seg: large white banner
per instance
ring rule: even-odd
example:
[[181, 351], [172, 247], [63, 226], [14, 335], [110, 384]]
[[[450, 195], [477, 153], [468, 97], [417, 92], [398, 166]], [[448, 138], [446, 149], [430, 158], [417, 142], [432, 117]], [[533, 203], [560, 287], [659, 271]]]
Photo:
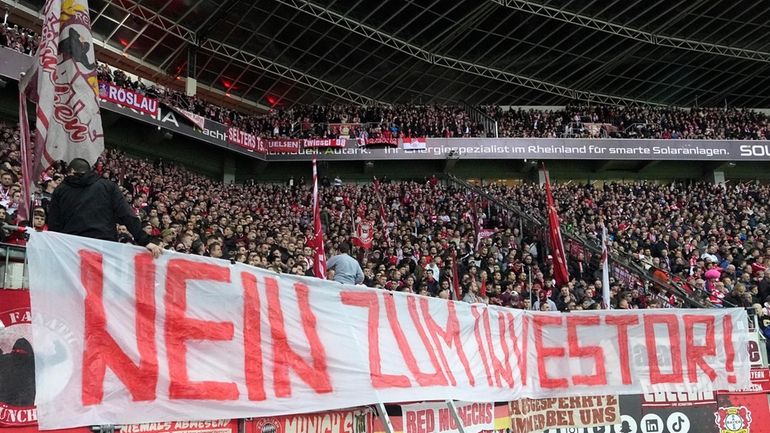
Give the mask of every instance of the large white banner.
[[[459, 431], [456, 419], [445, 402], [428, 402], [401, 406], [402, 412], [403, 433], [454, 433]], [[462, 423], [464, 433], [477, 433], [495, 430], [495, 411], [494, 403], [473, 402], [455, 402], [457, 415]]]
[[[50, 429], [73, 426], [269, 416], [334, 409], [381, 402], [425, 401], [450, 399], [475, 402], [508, 401], [516, 399], [693, 390], [740, 389], [750, 386], [746, 312], [740, 309], [620, 311], [560, 314], [531, 312], [455, 302], [274, 273], [227, 261], [168, 252], [156, 261], [140, 247], [45, 232], [32, 234], [28, 249], [34, 347], [55, 347], [55, 358], [35, 354], [38, 415], [41, 428]], [[67, 337], [52, 341], [51, 326]]]

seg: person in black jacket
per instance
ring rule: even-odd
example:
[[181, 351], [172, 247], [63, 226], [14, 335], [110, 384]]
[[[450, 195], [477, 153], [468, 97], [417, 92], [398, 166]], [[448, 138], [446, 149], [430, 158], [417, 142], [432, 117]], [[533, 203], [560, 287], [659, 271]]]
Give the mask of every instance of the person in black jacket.
[[113, 241], [118, 241], [117, 224], [125, 225], [137, 244], [145, 247], [157, 258], [162, 252], [162, 248], [150, 242], [149, 236], [143, 231], [139, 220], [133, 213], [131, 208], [115, 183], [101, 177], [91, 169], [90, 163], [81, 158], [74, 158], [68, 166], [68, 175], [60, 186], [53, 192], [49, 208], [49, 218], [48, 229], [52, 231], [92, 238]]

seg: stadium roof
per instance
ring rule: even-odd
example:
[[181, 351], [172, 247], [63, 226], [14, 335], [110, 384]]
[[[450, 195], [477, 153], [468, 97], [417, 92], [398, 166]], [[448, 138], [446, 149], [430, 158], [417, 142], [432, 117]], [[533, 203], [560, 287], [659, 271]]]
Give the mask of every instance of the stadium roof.
[[[758, 1], [650, 0], [535, 0], [161, 0], [90, 0], [95, 38], [170, 75], [185, 75], [189, 47], [197, 46], [197, 82], [266, 106], [336, 102], [442, 103], [466, 101], [473, 104], [529, 105], [564, 105], [576, 99], [598, 103], [683, 105], [767, 107], [770, 96], [770, 3]], [[43, 0], [19, 0], [21, 4], [40, 10]]]

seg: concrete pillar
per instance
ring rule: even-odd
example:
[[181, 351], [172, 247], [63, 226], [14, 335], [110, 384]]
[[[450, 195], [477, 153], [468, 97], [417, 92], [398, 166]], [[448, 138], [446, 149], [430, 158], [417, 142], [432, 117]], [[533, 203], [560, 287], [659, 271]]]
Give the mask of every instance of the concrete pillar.
[[545, 170], [541, 167], [539, 168], [538, 169], [538, 184], [541, 188], [545, 185], [546, 179], [546, 175]]
[[197, 46], [191, 44], [188, 46], [187, 55], [187, 68], [185, 92], [187, 96], [194, 96], [197, 91], [197, 82], [196, 78], [197, 74]]
[[706, 179], [709, 182], [713, 184], [718, 185], [725, 186], [725, 175], [724, 171], [720, 170], [713, 170], [707, 174]]
[[225, 184], [229, 184], [235, 181], [236, 165], [234, 157], [230, 155], [225, 155], [223, 163], [223, 181]]

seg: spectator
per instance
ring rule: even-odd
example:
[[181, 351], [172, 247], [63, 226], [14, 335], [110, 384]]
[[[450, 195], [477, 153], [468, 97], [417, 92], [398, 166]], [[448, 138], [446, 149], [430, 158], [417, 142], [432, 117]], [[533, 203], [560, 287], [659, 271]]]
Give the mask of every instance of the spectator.
[[98, 176], [91, 168], [88, 162], [80, 158], [74, 158], [68, 166], [68, 175], [61, 186], [54, 191], [50, 205], [49, 229], [53, 231], [105, 240], [118, 241], [117, 223], [125, 225], [138, 244], [145, 246], [156, 258], [163, 252], [159, 246], [151, 242], [148, 236], [141, 230], [141, 226], [115, 184]]
[[330, 258], [327, 262], [327, 269], [334, 271], [334, 281], [344, 284], [361, 284], [364, 279], [363, 272], [359, 263], [349, 255], [350, 251], [350, 245], [346, 242], [342, 242], [338, 248], [338, 254]]

